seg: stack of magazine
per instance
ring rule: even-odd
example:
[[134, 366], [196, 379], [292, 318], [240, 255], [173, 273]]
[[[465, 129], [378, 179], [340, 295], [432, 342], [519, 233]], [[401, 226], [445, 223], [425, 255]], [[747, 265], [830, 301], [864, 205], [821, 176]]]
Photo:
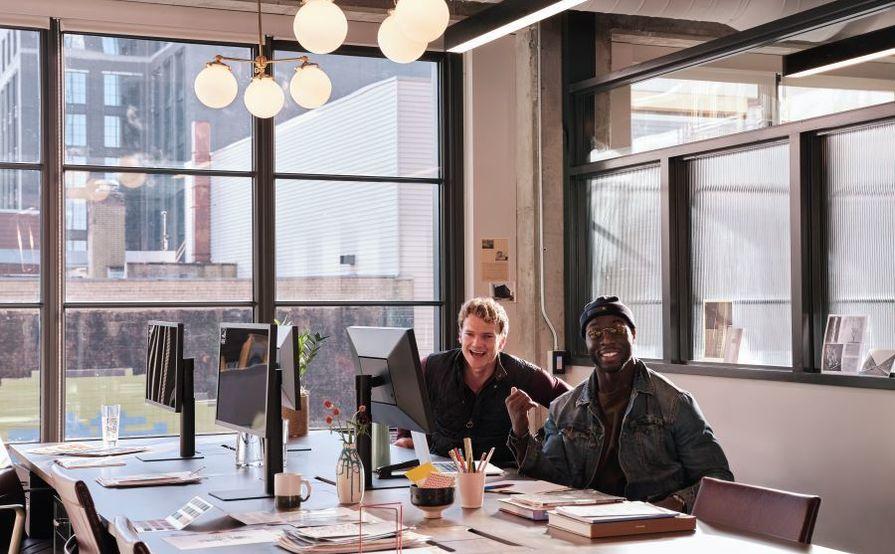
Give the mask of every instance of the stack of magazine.
[[[323, 526], [294, 528], [285, 530], [277, 544], [288, 551], [301, 554], [319, 553], [334, 554], [359, 552], [362, 546], [363, 551], [400, 550], [395, 522], [372, 523], [361, 526], [354, 522]], [[410, 531], [406, 526], [401, 531], [400, 544], [404, 550], [419, 547], [426, 549], [430, 537]]]
[[591, 538], [597, 538], [638, 534], [695, 530], [696, 518], [691, 516], [643, 502], [635, 501], [609, 504], [578, 506], [561, 506], [548, 512], [548, 526]]
[[548, 511], [561, 506], [591, 505], [608, 504], [622, 502], [625, 498], [606, 494], [593, 490], [566, 489], [538, 494], [527, 494], [513, 495], [508, 498], [499, 500], [500, 504], [500, 510], [535, 521], [548, 521]]

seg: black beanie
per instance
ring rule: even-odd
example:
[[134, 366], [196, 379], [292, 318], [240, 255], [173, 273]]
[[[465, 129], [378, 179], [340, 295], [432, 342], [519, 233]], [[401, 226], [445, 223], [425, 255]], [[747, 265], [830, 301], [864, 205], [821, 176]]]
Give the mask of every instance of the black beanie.
[[586, 328], [590, 320], [600, 316], [613, 315], [623, 318], [632, 330], [636, 328], [634, 321], [633, 314], [629, 308], [619, 300], [618, 296], [601, 296], [587, 304], [583, 309], [579, 317], [580, 331], [583, 338], [586, 338]]

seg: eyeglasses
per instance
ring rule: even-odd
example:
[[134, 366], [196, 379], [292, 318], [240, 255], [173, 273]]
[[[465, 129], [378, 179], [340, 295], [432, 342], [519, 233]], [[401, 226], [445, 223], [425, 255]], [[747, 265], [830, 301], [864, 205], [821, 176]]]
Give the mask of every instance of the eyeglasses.
[[623, 323], [617, 322], [607, 327], [589, 329], [586, 333], [587, 337], [599, 340], [604, 334], [607, 336], [622, 335], [627, 332], [627, 326]]

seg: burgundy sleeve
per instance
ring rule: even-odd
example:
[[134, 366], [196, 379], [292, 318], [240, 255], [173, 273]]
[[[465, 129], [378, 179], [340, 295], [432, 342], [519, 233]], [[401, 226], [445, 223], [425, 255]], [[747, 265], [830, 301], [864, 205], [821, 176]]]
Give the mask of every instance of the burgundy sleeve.
[[[397, 428], [397, 438], [411, 438], [411, 432], [407, 429]], [[426, 372], [426, 368], [428, 356], [427, 356], [420, 359], [420, 361], [424, 376], [425, 378]]]
[[527, 386], [524, 390], [535, 401], [545, 407], [548, 407], [552, 401], [572, 388], [568, 384], [552, 375], [541, 369], [537, 369], [531, 373]]

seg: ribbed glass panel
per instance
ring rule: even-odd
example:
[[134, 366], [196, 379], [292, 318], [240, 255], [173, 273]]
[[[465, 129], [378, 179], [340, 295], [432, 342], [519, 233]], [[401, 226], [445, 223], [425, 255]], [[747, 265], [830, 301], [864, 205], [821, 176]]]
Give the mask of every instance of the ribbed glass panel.
[[895, 122], [890, 121], [883, 124], [838, 132], [825, 137], [824, 151], [827, 198], [827, 227], [829, 312], [836, 314], [868, 315], [870, 331], [867, 336], [870, 348], [895, 348], [895, 220]]
[[[701, 157], [689, 161], [689, 175], [691, 234], [693, 359], [723, 361], [725, 348], [736, 342], [736, 334], [726, 328], [743, 330], [737, 357], [728, 355], [727, 362], [743, 364], [791, 366], [791, 311], [788, 144], [777, 144]], [[708, 349], [705, 328], [720, 329], [709, 334]], [[710, 306], [708, 323], [704, 315], [707, 301]]]
[[605, 175], [589, 180], [590, 210], [589, 256], [591, 261], [591, 299], [603, 295], [616, 295], [633, 310], [637, 327], [635, 355], [642, 358], [662, 358], [662, 313], [660, 215], [660, 171], [658, 165]]

